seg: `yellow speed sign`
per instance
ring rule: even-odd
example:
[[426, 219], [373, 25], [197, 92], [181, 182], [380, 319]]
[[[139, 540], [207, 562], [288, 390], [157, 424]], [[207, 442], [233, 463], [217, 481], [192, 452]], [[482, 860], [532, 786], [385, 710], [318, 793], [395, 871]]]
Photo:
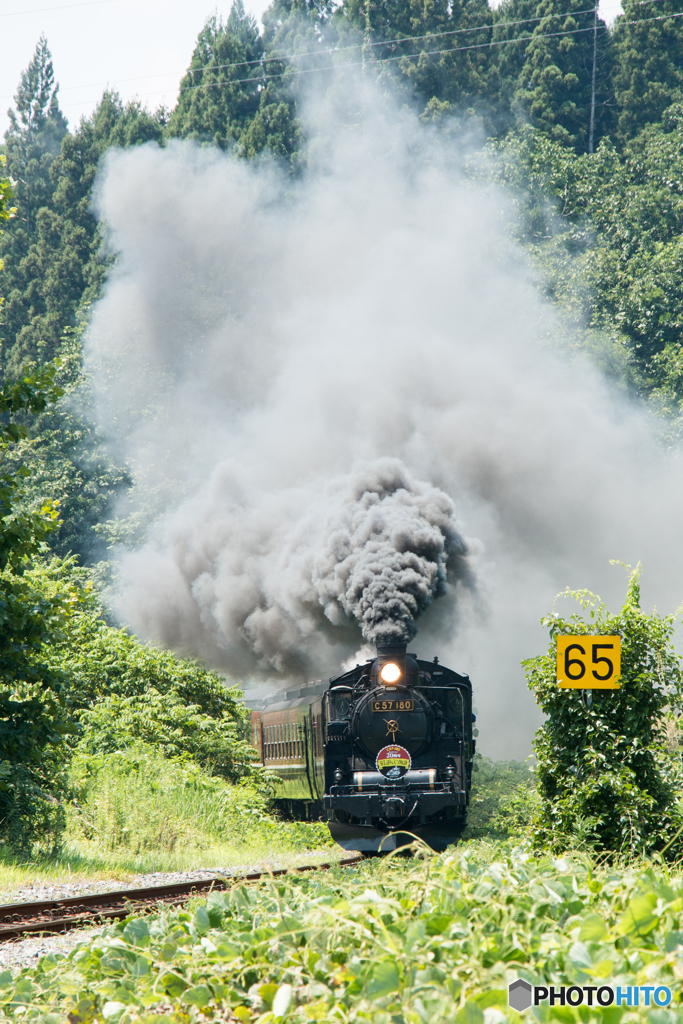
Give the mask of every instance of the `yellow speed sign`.
[[561, 688], [598, 689], [620, 689], [621, 663], [621, 636], [564, 635], [557, 637], [557, 679]]

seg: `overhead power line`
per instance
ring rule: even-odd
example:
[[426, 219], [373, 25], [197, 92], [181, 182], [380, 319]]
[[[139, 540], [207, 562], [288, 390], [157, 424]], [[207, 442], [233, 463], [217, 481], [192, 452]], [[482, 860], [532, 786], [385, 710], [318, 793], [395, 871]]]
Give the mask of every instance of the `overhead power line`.
[[[122, 82], [141, 81], [170, 76], [171, 74], [191, 75], [199, 72], [225, 70], [238, 67], [259, 66], [270, 63], [309, 57], [342, 53], [350, 50], [416, 42], [425, 39], [435, 39], [455, 35], [501, 28], [513, 27], [545, 20], [548, 16], [544, 16], [505, 22], [501, 22], [450, 30], [446, 30], [442, 32], [434, 31], [418, 36], [409, 36], [366, 43], [360, 43], [300, 53], [270, 56], [244, 61], [207, 65], [182, 71], [167, 72], [118, 80]], [[573, 11], [561, 12], [550, 17], [564, 18], [593, 13], [593, 7]], [[60, 89], [62, 93], [79, 89], [110, 84], [103, 81], [75, 86], [67, 86]], [[89, 3], [70, 5], [68, 6], [87, 6], [91, 3], [110, 3], [116, 0], [89, 0]], [[663, 0], [637, 0], [640, 5], [663, 2]], [[0, 97], [0, 101], [13, 98], [10, 96]], [[46, 10], [58, 10], [63, 8], [50, 8]]]
[[[591, 25], [587, 27], [550, 33], [539, 33], [508, 39], [490, 41], [466, 46], [417, 51], [409, 54], [395, 54], [388, 57], [378, 57], [369, 62], [360, 61], [343, 64], [332, 64], [325, 67], [302, 69], [289, 69], [281, 73], [240, 79], [226, 79], [222, 81], [206, 83], [180, 88], [179, 93], [239, 84], [250, 84], [323, 71], [334, 70], [380, 64], [417, 57], [422, 55], [433, 56], [479, 49], [484, 49], [523, 42], [529, 42], [549, 38], [555, 38], [596, 31], [595, 25]], [[637, 19], [619, 22], [622, 25], [641, 24], [683, 17], [683, 12], [644, 19]], [[291, 55], [271, 59], [286, 60], [295, 59], [297, 55]], [[418, 37], [409, 37], [402, 41], [409, 42]], [[607, 26], [603, 24], [598, 29], [606, 30]], [[546, 17], [562, 17], [562, 15], [550, 15]], [[594, 8], [590, 8], [588, 13], [593, 13]], [[318, 51], [324, 53], [337, 51]], [[482, 26], [481, 30], [491, 26]]]
[[[543, 21], [552, 18], [564, 18], [594, 13], [595, 7], [591, 7], [578, 10], [548, 14], [537, 17], [505, 22], [495, 22], [464, 28], [430, 32], [420, 36], [409, 36], [378, 40], [373, 42], [365, 42], [301, 53], [269, 56], [252, 60], [215, 65], [208, 65], [187, 69], [186, 75], [206, 71], [213, 71], [230, 68], [265, 64], [271, 62], [300, 59], [305, 57], [339, 53], [354, 49], [364, 49], [419, 41], [424, 39], [437, 38], [460, 34], [511, 27]], [[635, 6], [643, 6], [663, 2], [663, 0], [636, 0]], [[513, 43], [519, 40], [512, 39], [504, 41]]]
[[[268, 56], [251, 60], [201, 66], [183, 71], [178, 70], [116, 80], [122, 82], [146, 81], [178, 74], [182, 75], [240, 67], [257, 66], [285, 60], [295, 60], [313, 56], [330, 55], [341, 53], [351, 50], [409, 43], [431, 38], [435, 39], [455, 35], [511, 27], [538, 22], [551, 18], [564, 18], [594, 13], [594, 6], [578, 10], [573, 10], [537, 17], [504, 22], [497, 22], [464, 28], [431, 32], [416, 36], [407, 36], [365, 43], [350, 44], [343, 46], [300, 53]], [[44, 8], [36, 10], [58, 10], [95, 4], [118, 2], [115, 0], [88, 0], [84, 3], [67, 5], [64, 7]], [[75, 86], [65, 86], [60, 89], [60, 93], [110, 84], [108, 82], [93, 82]], [[647, 6], [664, 0], [636, 0], [635, 6]], [[10, 12], [0, 17], [16, 14], [33, 12]], [[0, 101], [11, 99], [11, 96], [0, 97]], [[503, 41], [513, 43], [520, 40], [511, 39]]]
[[[423, 54], [431, 56], [491, 48], [495, 46], [508, 45], [548, 38], [556, 38], [597, 30], [594, 24], [586, 28], [579, 28], [550, 33], [539, 33], [457, 47], [422, 50], [407, 54], [395, 54], [388, 57], [377, 57], [369, 63], [376, 65], [418, 57]], [[181, 88], [180, 93], [202, 89], [215, 88], [238, 84], [253, 84], [312, 73], [367, 66], [366, 60], [305, 69], [289, 69], [278, 74], [256, 76], [244, 79], [227, 79], [218, 82], [202, 83]], [[594, 14], [595, 7], [580, 10], [546, 15], [542, 18], [524, 19], [519, 21], [472, 27], [392, 40], [382, 40], [369, 44], [373, 46], [415, 42], [427, 38], [437, 38], [462, 32], [483, 31], [500, 27], [506, 27], [554, 18], [565, 18], [582, 14]], [[278, 61], [295, 60], [305, 56], [316, 56], [341, 53], [351, 49], [361, 49], [367, 44], [355, 44], [343, 48], [313, 51], [309, 53], [273, 56], [246, 62], [237, 62], [221, 65], [210, 65], [190, 71], [209, 71], [263, 64]], [[620, 25], [635, 25], [683, 17], [683, 12], [677, 13], [619, 22]], [[633, 6], [645, 6], [661, 0], [638, 0]], [[87, 106], [88, 100], [75, 104], [65, 104], [65, 109], [69, 106]], [[89, 0], [96, 3], [114, 2], [114, 0]], [[603, 24], [596, 27], [606, 31], [607, 26]], [[148, 77], [163, 77], [162, 74]]]

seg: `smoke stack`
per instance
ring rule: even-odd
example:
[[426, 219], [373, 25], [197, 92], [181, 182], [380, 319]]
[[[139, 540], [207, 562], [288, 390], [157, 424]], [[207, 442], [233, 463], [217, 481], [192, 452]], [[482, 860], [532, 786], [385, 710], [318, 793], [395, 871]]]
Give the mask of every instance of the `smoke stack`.
[[407, 648], [407, 643], [398, 643], [395, 641], [383, 641], [381, 640], [377, 642], [377, 651], [380, 662], [399, 659], [405, 659]]

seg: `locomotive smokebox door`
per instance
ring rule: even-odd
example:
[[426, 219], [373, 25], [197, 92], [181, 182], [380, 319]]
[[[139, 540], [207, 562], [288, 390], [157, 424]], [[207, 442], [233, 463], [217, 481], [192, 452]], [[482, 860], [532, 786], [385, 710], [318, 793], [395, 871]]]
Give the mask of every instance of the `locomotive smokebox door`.
[[392, 687], [391, 690], [372, 690], [361, 698], [356, 707], [352, 718], [351, 731], [366, 755], [374, 760], [380, 750], [390, 744], [398, 744], [407, 749], [413, 759], [429, 747], [433, 732], [434, 717], [427, 702], [422, 695], [414, 690]]

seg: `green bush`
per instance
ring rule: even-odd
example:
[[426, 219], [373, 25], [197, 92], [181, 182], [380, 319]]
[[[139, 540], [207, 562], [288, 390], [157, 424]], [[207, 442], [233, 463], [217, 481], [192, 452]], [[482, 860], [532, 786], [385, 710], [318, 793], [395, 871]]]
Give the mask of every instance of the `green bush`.
[[33, 590], [46, 602], [69, 605], [70, 611], [43, 646], [42, 657], [51, 672], [64, 681], [64, 700], [77, 738], [91, 754], [111, 752], [139, 740], [157, 745], [169, 757], [187, 754], [217, 773], [235, 779], [252, 774], [253, 751], [246, 739], [249, 714], [241, 701], [241, 690], [229, 686], [223, 677], [177, 655], [143, 643], [126, 630], [109, 625], [98, 595], [106, 584], [106, 565], [88, 569], [77, 566], [75, 558], [55, 558], [35, 564], [25, 575]]
[[[65, 736], [71, 728], [66, 714], [64, 676], [45, 659], [45, 645], [60, 634], [78, 597], [72, 588], [66, 587], [58, 594], [46, 594], [31, 578], [31, 567], [40, 556], [46, 538], [59, 522], [57, 509], [49, 500], [35, 510], [21, 508], [22, 488], [29, 471], [21, 460], [12, 464], [8, 456], [27, 433], [21, 418], [29, 413], [40, 413], [62, 393], [54, 382], [56, 366], [24, 370], [17, 380], [0, 384], [0, 578], [0, 844], [21, 857], [29, 856], [36, 848], [49, 849], [57, 846], [64, 826], [64, 815], [60, 800], [64, 792], [62, 761], [65, 751]], [[9, 215], [5, 205], [11, 195], [6, 179], [0, 178], [0, 222]]]
[[271, 849], [316, 848], [331, 843], [327, 827], [319, 824], [281, 822], [267, 812], [267, 794], [251, 785], [233, 785], [204, 771], [188, 757], [166, 757], [153, 746], [140, 742], [125, 749], [104, 755], [94, 755], [78, 751], [70, 769], [75, 798], [69, 812], [69, 828], [72, 838], [86, 838], [104, 853], [126, 850], [136, 853], [155, 850], [171, 852], [179, 848], [205, 849], [217, 843], [253, 849], [266, 847]]
[[525, 763], [514, 761], [494, 761], [476, 753], [474, 761], [470, 802], [468, 810], [468, 823], [462, 839], [501, 839], [527, 835], [539, 803], [533, 772]]
[[175, 692], [159, 693], [153, 686], [143, 694], [133, 697], [109, 696], [98, 702], [93, 709], [80, 711], [82, 737], [78, 747], [92, 754], [108, 754], [130, 746], [140, 740], [155, 747], [166, 757], [190, 756], [207, 770], [234, 780], [252, 774], [251, 763], [258, 757], [252, 746], [239, 737], [239, 725], [226, 715], [218, 719], [202, 713], [198, 705], [185, 704]]
[[[671, 644], [674, 616], [646, 615], [640, 608], [639, 567], [631, 574], [624, 608], [612, 616], [598, 598], [586, 591], [566, 592], [590, 612], [587, 620], [577, 613], [566, 620], [555, 613], [541, 620], [551, 630], [548, 654], [524, 661], [529, 685], [547, 719], [536, 735], [537, 776], [542, 805], [535, 822], [535, 841], [559, 850], [579, 837], [601, 851], [640, 854], [657, 850], [674, 859], [683, 853], [683, 814], [679, 803], [683, 787], [683, 773], [680, 755], [666, 739], [667, 722], [674, 723], [681, 710], [681, 666]], [[578, 689], [560, 689], [556, 679], [556, 637], [564, 635], [621, 635], [622, 642], [620, 690], [592, 690], [592, 706], [586, 706]]]

